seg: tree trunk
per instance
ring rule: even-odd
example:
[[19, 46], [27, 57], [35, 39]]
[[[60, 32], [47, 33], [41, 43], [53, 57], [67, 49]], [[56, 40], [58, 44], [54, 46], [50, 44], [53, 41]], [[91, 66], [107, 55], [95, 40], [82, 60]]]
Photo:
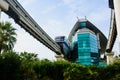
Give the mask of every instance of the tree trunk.
[[0, 53], [1, 55], [2, 48], [0, 45]]

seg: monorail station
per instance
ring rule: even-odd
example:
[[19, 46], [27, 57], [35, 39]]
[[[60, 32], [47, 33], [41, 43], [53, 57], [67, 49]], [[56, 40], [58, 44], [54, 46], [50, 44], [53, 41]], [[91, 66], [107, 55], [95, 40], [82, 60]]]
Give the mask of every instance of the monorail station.
[[[99, 63], [100, 54], [104, 54], [105, 52], [107, 41], [107, 39], [101, 31], [95, 26], [90, 22], [89, 21], [84, 19], [85, 20], [78, 20], [74, 27], [74, 28], [76, 31], [76, 35], [77, 39], [76, 42], [77, 40], [76, 44], [77, 43], [76, 47], [78, 47], [77, 49], [78, 51], [77, 56], [75, 61], [78, 63], [87, 65], [91, 65], [93, 64], [98, 65]], [[75, 52], [71, 53], [74, 54], [74, 53]]]
[[63, 36], [56, 37], [56, 40], [55, 41], [61, 46], [63, 53], [64, 57], [70, 61], [80, 63], [78, 64], [91, 65], [99, 65], [99, 61], [100, 57], [101, 54], [105, 54], [106, 47], [107, 41], [107, 39], [101, 31], [89, 21], [85, 19], [79, 19], [74, 26], [69, 35], [68, 40], [68, 41], [65, 39], [63, 39]]
[[[110, 53], [112, 49], [113, 44], [115, 39], [110, 39], [114, 37], [114, 32], [108, 40], [108, 42], [107, 41], [107, 39], [101, 31], [94, 25], [89, 21], [86, 19], [78, 19], [78, 20], [73, 27], [73, 28], [68, 36], [68, 38], [65, 38], [65, 36], [59, 36], [55, 38], [55, 42], [37, 23], [27, 12], [17, 0], [0, 0], [0, 10], [3, 11], [9, 16], [14, 19], [14, 21], [29, 33], [40, 42], [54, 52], [55, 52], [58, 56], [55, 57], [60, 58], [59, 56], [62, 55], [63, 55], [62, 58], [64, 58], [66, 60], [79, 63], [79, 64], [90, 65], [99, 65], [100, 59], [99, 61], [100, 57], [101, 54], [105, 54], [105, 50], [106, 51]], [[120, 18], [118, 17], [120, 12], [119, 8], [120, 6], [118, 3], [120, 2], [120, 0], [114, 0], [114, 4], [115, 11], [115, 15], [113, 14], [113, 18], [111, 18], [114, 23], [115, 21], [115, 17], [116, 15], [116, 21], [118, 36], [120, 37], [119, 35], [120, 31], [119, 24]], [[108, 43], [111, 43], [107, 45], [107, 51], [106, 48], [107, 43]], [[113, 0], [109, 0], [110, 2], [113, 1]], [[116, 32], [116, 31], [111, 30], [111, 31]], [[76, 36], [76, 40], [74, 39]], [[113, 4], [112, 2], [111, 4]], [[114, 41], [110, 41], [112, 40]]]

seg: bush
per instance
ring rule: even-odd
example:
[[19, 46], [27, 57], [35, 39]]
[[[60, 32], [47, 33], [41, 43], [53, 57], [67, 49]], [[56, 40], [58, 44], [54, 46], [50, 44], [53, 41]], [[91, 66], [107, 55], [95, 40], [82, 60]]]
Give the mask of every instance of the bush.
[[113, 80], [120, 80], [120, 74], [116, 74], [114, 78], [110, 79]]
[[64, 75], [65, 79], [63, 80], [90, 80], [93, 73], [92, 72], [88, 67], [77, 64], [72, 64], [65, 70]]
[[6, 52], [4, 52], [4, 53], [0, 55], [0, 80], [120, 80], [120, 63], [115, 63], [111, 65], [105, 66], [107, 67], [91, 66], [86, 66], [74, 63], [67, 62], [63, 61], [56, 61], [52, 62], [46, 59], [40, 61], [37, 57], [36, 55], [32, 54], [26, 52], [19, 55], [16, 52], [10, 51]]
[[20, 76], [19, 71], [19, 70], [21, 62], [18, 54], [15, 53], [17, 52], [9, 51], [7, 52], [5, 52], [0, 55], [0, 80], [18, 80], [19, 78], [19, 74]]

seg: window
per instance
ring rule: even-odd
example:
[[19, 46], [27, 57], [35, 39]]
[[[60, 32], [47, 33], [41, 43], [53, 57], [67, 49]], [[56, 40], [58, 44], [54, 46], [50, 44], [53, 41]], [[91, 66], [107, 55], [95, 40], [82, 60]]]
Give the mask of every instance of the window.
[[86, 27], [86, 23], [85, 22], [81, 22], [80, 25], [82, 27]]

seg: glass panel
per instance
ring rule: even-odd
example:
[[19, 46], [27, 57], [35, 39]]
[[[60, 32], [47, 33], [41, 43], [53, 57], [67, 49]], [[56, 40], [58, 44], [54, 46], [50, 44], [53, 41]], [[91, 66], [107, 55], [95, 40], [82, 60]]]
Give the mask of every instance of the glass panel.
[[80, 25], [81, 27], [85, 27], [86, 25], [86, 23], [85, 22], [81, 22]]
[[82, 34], [77, 34], [77, 38], [78, 42], [77, 40], [78, 44], [76, 45], [78, 45], [77, 49], [78, 47], [78, 57], [76, 61], [77, 62], [81, 64], [94, 64], [98, 63], [98, 59], [99, 61], [98, 56], [98, 46], [97, 37], [94, 35], [90, 33], [86, 33]]

